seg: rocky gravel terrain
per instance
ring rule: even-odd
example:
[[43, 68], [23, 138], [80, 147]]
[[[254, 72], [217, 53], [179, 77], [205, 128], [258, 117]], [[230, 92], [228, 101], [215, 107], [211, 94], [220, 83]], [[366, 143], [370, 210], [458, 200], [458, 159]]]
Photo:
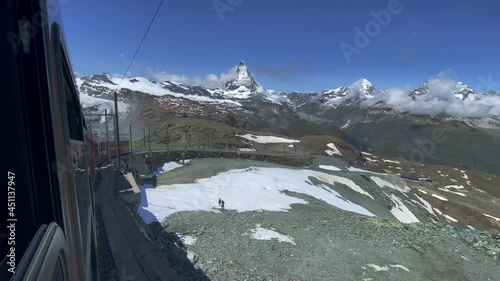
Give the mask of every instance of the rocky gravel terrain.
[[[163, 226], [169, 233], [178, 233], [196, 240], [192, 246], [177, 242], [179, 246], [183, 246], [197, 269], [202, 269], [211, 280], [499, 280], [500, 274], [499, 258], [500, 248], [499, 234], [474, 230], [457, 229], [439, 222], [420, 224], [404, 224], [380, 218], [372, 218], [337, 210], [318, 200], [307, 198], [311, 205], [295, 205], [290, 212], [255, 212], [239, 213], [228, 211], [220, 213], [198, 212], [186, 212], [174, 214], [163, 222]], [[277, 240], [259, 240], [252, 238], [250, 230], [255, 228], [258, 224], [265, 228], [293, 238], [293, 243], [281, 242]]]
[[[148, 225], [148, 236], [162, 251], [172, 264], [176, 264], [178, 271], [188, 280], [379, 280], [500, 280], [500, 234], [497, 229], [489, 227], [472, 229], [450, 221], [443, 216], [431, 216], [426, 209], [409, 204], [419, 194], [430, 200], [434, 199], [448, 205], [438, 205], [438, 202], [430, 201], [433, 206], [437, 206], [457, 218], [455, 199], [444, 202], [421, 191], [432, 187], [416, 186], [404, 192], [396, 190], [400, 187], [402, 191], [405, 183], [393, 175], [374, 174], [370, 172], [358, 172], [338, 171], [329, 173], [355, 182], [374, 197], [361, 196], [343, 184], [322, 185], [337, 191], [341, 197], [366, 208], [378, 216], [372, 217], [342, 210], [312, 196], [285, 190], [284, 194], [305, 200], [308, 204], [293, 204], [287, 212], [222, 210], [214, 201], [212, 210], [184, 211], [175, 212], [160, 222], [156, 221]], [[209, 178], [231, 169], [241, 169], [249, 165], [264, 170], [277, 164], [245, 160], [211, 159], [194, 159], [186, 166], [160, 174], [149, 184], [162, 185], [159, 189], [181, 189], [200, 178]], [[403, 213], [411, 212], [421, 222], [405, 224], [392, 215], [395, 208], [400, 209], [400, 205], [389, 200], [391, 194], [397, 194], [409, 209]], [[316, 165], [335, 165], [342, 168], [346, 163], [339, 159], [318, 157], [314, 160], [312, 173], [316, 173]], [[376, 178], [387, 180], [397, 186], [383, 188], [374, 182]], [[321, 186], [321, 181], [310, 178], [311, 186]], [[300, 173], [305, 170], [289, 167]]]

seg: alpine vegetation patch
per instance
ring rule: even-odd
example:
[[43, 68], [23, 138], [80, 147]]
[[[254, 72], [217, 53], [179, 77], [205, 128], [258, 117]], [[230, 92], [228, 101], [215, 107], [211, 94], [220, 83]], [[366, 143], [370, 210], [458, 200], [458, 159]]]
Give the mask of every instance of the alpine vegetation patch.
[[352, 63], [352, 54], [360, 54], [361, 50], [369, 46], [373, 38], [377, 37], [381, 32], [383, 27], [387, 27], [391, 22], [394, 15], [398, 15], [402, 12], [404, 8], [401, 4], [400, 0], [390, 0], [387, 5], [387, 9], [383, 9], [377, 12], [373, 10], [370, 13], [373, 19], [365, 24], [364, 30], [358, 26], [354, 27], [355, 34], [353, 40], [353, 45], [343, 41], [339, 46], [347, 62], [348, 63]]
[[213, 0], [213, 5], [216, 12], [219, 17], [220, 21], [223, 22], [225, 18], [224, 15], [227, 12], [233, 12], [235, 8], [236, 7], [240, 5], [243, 1], [244, 0], [215, 0], [214, 2]]

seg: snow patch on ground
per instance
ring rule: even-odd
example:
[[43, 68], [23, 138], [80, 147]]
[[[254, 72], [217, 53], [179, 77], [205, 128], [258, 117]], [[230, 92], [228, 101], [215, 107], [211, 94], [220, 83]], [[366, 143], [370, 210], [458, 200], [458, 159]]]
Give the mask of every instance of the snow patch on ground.
[[191, 246], [194, 245], [197, 240], [197, 237], [188, 235], [183, 235], [182, 233], [176, 232], [175, 234], [179, 237], [183, 244]]
[[343, 177], [332, 175], [321, 173], [315, 173], [313, 176], [320, 180], [328, 183], [332, 185], [336, 185], [334, 184], [337, 183], [343, 184], [347, 186], [356, 192], [369, 197], [374, 200], [373, 196], [364, 190], [358, 185], [353, 181], [349, 179]]
[[497, 221], [500, 221], [500, 218], [494, 217], [494, 216], [483, 213], [484, 216], [491, 218]]
[[388, 187], [395, 190], [399, 191], [403, 193], [406, 193], [410, 191], [410, 188], [407, 186], [406, 185], [402, 188], [398, 186], [384, 180], [378, 177], [372, 176], [373, 177], [369, 177], [380, 187]]
[[376, 159], [372, 159], [370, 158], [365, 156], [365, 159], [369, 161], [370, 162], [375, 162], [373, 163], [378, 162], [380, 161]]
[[394, 265], [389, 265], [390, 267], [404, 270], [404, 271], [409, 272], [409, 269], [406, 267], [402, 265], [396, 264]]
[[370, 216], [376, 216], [365, 208], [346, 199], [333, 189], [325, 185], [316, 186], [311, 184], [309, 178], [314, 177], [335, 187], [335, 183], [341, 183], [362, 194], [373, 197], [349, 179], [310, 170], [299, 170], [279, 168], [253, 168], [230, 170], [209, 178], [198, 179], [195, 183], [166, 185], [155, 188], [151, 186], [140, 186], [141, 194], [141, 204], [138, 211], [145, 222], [161, 221], [172, 214], [183, 211], [207, 211], [218, 212], [217, 203], [219, 198], [225, 201], [225, 209], [239, 212], [256, 211], [286, 211], [290, 209], [292, 204], [309, 204], [306, 200], [284, 194], [284, 190], [308, 195], [343, 210]]
[[439, 190], [457, 195], [464, 197], [468, 196], [465, 193], [467, 192], [464, 190], [464, 186], [460, 185], [447, 185], [449, 186], [445, 186], [442, 188], [438, 188]]
[[430, 214], [435, 215], [437, 215], [434, 212], [432, 205], [428, 202], [419, 196], [417, 195], [415, 195], [420, 202], [421, 202], [424, 207]]
[[459, 221], [454, 218], [448, 215], [443, 214], [444, 217], [449, 221], [457, 223]]
[[395, 206], [390, 211], [400, 222], [405, 223], [416, 223], [420, 222], [416, 216], [407, 208], [401, 200], [401, 199], [396, 196], [393, 193], [389, 198], [394, 202]]
[[273, 229], [267, 229], [262, 227], [261, 224], [257, 224], [255, 229], [251, 229], [246, 233], [248, 234], [253, 238], [259, 240], [272, 240], [274, 239], [281, 243], [284, 242], [296, 245], [296, 244], [293, 237], [286, 235], [281, 234]]
[[[171, 171], [177, 168], [179, 168], [185, 166], [181, 163], [173, 162], [167, 162], [161, 167], [160, 167], [155, 171], [150, 174], [146, 175], [141, 175], [141, 178], [144, 179], [150, 179], [166, 172]], [[191, 160], [188, 159], [184, 160], [184, 163], [189, 163], [190, 161]]]
[[443, 201], [448, 201], [448, 199], [444, 197], [434, 194], [431, 195], [431, 196]]
[[328, 165], [319, 165], [319, 168], [324, 170], [335, 171], [342, 171], [341, 169], [334, 166]]
[[398, 161], [389, 160], [385, 159], [381, 159], [383, 160], [383, 162], [389, 163], [400, 164], [400, 162]]
[[254, 148], [240, 148], [240, 151], [243, 152], [254, 152], [257, 150]]
[[331, 156], [336, 155], [342, 156], [342, 154], [336, 147], [334, 143], [330, 143], [326, 145], [328, 146], [326, 147], [330, 148], [329, 150], [325, 150], [326, 153]]
[[341, 129], [346, 129], [350, 124], [351, 120], [349, 119], [346, 124], [341, 127]]
[[246, 135], [237, 135], [238, 137], [249, 140], [254, 142], [263, 144], [268, 143], [299, 143], [300, 141], [298, 140], [288, 139], [280, 137], [272, 136], [264, 136], [248, 134], [244, 134]]
[[[391, 268], [401, 269], [407, 272], [409, 272], [409, 269], [406, 267], [402, 265], [397, 264], [393, 264], [386, 266], [379, 266], [375, 264], [367, 264], [367, 266], [371, 268], [376, 272], [383, 271], [387, 271]], [[365, 279], [363, 280], [367, 280], [369, 279]]]

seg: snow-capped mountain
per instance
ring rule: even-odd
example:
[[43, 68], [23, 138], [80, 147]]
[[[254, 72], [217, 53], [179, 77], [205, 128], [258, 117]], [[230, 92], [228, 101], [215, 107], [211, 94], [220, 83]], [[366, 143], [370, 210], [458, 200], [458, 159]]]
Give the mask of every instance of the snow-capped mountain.
[[[76, 82], [80, 92], [80, 99], [86, 113], [102, 113], [106, 108], [109, 114], [113, 114], [113, 93], [118, 90], [120, 120], [123, 129], [132, 124], [134, 137], [140, 139], [143, 134], [143, 128], [148, 127], [161, 129], [166, 120], [178, 118], [203, 119], [225, 124], [233, 127], [256, 131], [263, 131], [286, 135], [301, 134], [316, 134], [333, 133], [350, 141], [369, 141], [388, 150], [403, 149], [413, 144], [408, 140], [417, 139], [422, 133], [418, 130], [430, 124], [482, 140], [487, 138], [481, 130], [489, 130], [494, 137], [500, 130], [500, 93], [491, 91], [485, 94], [479, 94], [465, 84], [446, 80], [444, 85], [431, 80], [420, 85], [412, 91], [402, 88], [386, 90], [377, 89], [368, 79], [360, 79], [349, 85], [319, 92], [302, 93], [298, 92], [287, 93], [265, 89], [251, 74], [247, 66], [242, 62], [237, 68], [232, 79], [222, 87], [217, 89], [188, 85], [172, 81], [153, 81], [142, 77], [126, 78], [117, 77], [104, 73], [88, 77], [78, 77]], [[91, 125], [95, 135], [99, 137], [104, 121], [92, 116]], [[475, 134], [480, 136], [470, 135], [470, 128], [480, 128]], [[392, 141], [397, 136], [402, 137], [396, 142]], [[492, 142], [485, 141], [485, 145]]]
[[458, 98], [464, 100], [470, 98], [468, 99], [473, 99], [477, 94], [478, 93], [467, 85], [461, 82], [457, 82], [455, 88], [454, 95]]
[[180, 98], [202, 103], [221, 103], [232, 105], [241, 106], [240, 101], [245, 100], [258, 99], [280, 104], [288, 101], [285, 94], [275, 91], [266, 89], [251, 76], [250, 71], [242, 60], [237, 68], [235, 73], [235, 77], [226, 83], [224, 88], [209, 88], [184, 84], [173, 81], [155, 81], [142, 77], [125, 78], [117, 77], [104, 73], [88, 77], [78, 77], [76, 83], [81, 94], [86, 95], [86, 100], [93, 97], [100, 98], [98, 97], [110, 98], [113, 92], [119, 89], [119, 92], [128, 91], [163, 97]]
[[[93, 100], [91, 98], [112, 99], [112, 94], [120, 84], [119, 99], [125, 94], [132, 98], [137, 98], [141, 95], [147, 95], [173, 100], [184, 100], [201, 104], [219, 104], [228, 107], [237, 107], [242, 108], [253, 103], [261, 102], [275, 104], [279, 106], [283, 105], [296, 111], [301, 107], [306, 108], [310, 112], [332, 108], [346, 107], [369, 107], [401, 109], [406, 112], [413, 112], [402, 104], [410, 106], [414, 100], [420, 108], [424, 108], [424, 103], [430, 103], [442, 101], [448, 104], [454, 100], [453, 95], [458, 102], [476, 103], [489, 96], [496, 96], [497, 92], [490, 92], [483, 96], [462, 82], [428, 80], [413, 90], [409, 91], [402, 89], [397, 92], [377, 89], [370, 81], [364, 78], [358, 80], [349, 86], [342, 86], [334, 89], [313, 93], [301, 93], [297, 92], [287, 93], [266, 89], [252, 76], [246, 64], [242, 61], [235, 70], [234, 78], [226, 82], [224, 87], [215, 89], [198, 86], [187, 85], [173, 81], [154, 81], [141, 77], [128, 78], [124, 79], [104, 73], [88, 77], [82, 77], [77, 79], [78, 86], [87, 107], [102, 104], [99, 108], [110, 107], [101, 100]], [[455, 112], [464, 105], [454, 105], [449, 108]], [[476, 107], [484, 105], [477, 103]], [[488, 109], [487, 111], [495, 112], [497, 111]], [[440, 113], [447, 114], [447, 110]], [[126, 104], [121, 107], [126, 108]]]
[[352, 88], [362, 92], [365, 95], [369, 98], [371, 98], [369, 96], [373, 94], [375, 92], [375, 88], [371, 82], [364, 78], [362, 78], [354, 83], [352, 87]]
[[236, 71], [236, 77], [225, 84], [226, 88], [224, 92], [224, 96], [228, 98], [239, 99], [247, 99], [253, 96], [267, 93], [266, 89], [263, 87], [251, 76], [247, 66], [243, 61], [241, 61]]
[[367, 98], [373, 98], [373, 95], [376, 90], [372, 83], [368, 79], [362, 78], [355, 82], [349, 87], [344, 86], [331, 90], [327, 90], [323, 92], [324, 97], [329, 101], [338, 101], [345, 97], [349, 97], [349, 95], [355, 92], [355, 96], [352, 96], [352, 98], [358, 97], [362, 99]]
[[[482, 96], [491, 96], [489, 97], [496, 96], [500, 96], [500, 92], [496, 92], [496, 91], [491, 90], [489, 91], [483, 94], [485, 95]], [[481, 99], [481, 96], [480, 97]]]
[[419, 84], [415, 89], [410, 92], [410, 96], [413, 98], [417, 97], [415, 96], [420, 96], [428, 93], [429, 91], [428, 87], [428, 83], [426, 82], [422, 82], [424, 83]]
[[351, 88], [349, 87], [341, 87], [331, 90], [326, 90], [323, 92], [323, 96], [326, 102], [327, 101], [337, 101], [341, 99], [351, 92]]
[[295, 92], [288, 94], [289, 104], [292, 108], [296, 108], [306, 106], [313, 103], [320, 104], [322, 108], [336, 108], [340, 106], [349, 106], [353, 105], [358, 106], [361, 101], [374, 99], [374, 102], [368, 103], [364, 103], [364, 105], [383, 107], [386, 102], [390, 101], [389, 106], [394, 103], [396, 99], [402, 102], [409, 102], [419, 99], [422, 103], [429, 99], [429, 103], [436, 99], [449, 103], [453, 101], [455, 97], [457, 101], [472, 102], [479, 101], [487, 97], [500, 96], [500, 94], [494, 91], [490, 91], [482, 95], [467, 85], [461, 82], [431, 80], [422, 83], [412, 90], [407, 93], [410, 100], [404, 101], [404, 97], [399, 95], [405, 95], [403, 87], [395, 91], [377, 89], [371, 82], [363, 78], [355, 82], [350, 86], [345, 86], [330, 90], [326, 90], [320, 93], [309, 94], [303, 94]]
[[[88, 113], [104, 113], [104, 109], [113, 114], [113, 100], [114, 92], [118, 92], [120, 122], [126, 126], [130, 124], [136, 127], [143, 126], [160, 127], [168, 118], [194, 118], [211, 120], [251, 130], [264, 130], [279, 133], [284, 133], [290, 130], [289, 126], [303, 126], [309, 128], [311, 124], [302, 119], [287, 106], [288, 99], [286, 93], [266, 89], [252, 77], [246, 65], [242, 61], [235, 71], [234, 78], [227, 82], [223, 87], [214, 89], [200, 86], [194, 86], [172, 81], [155, 81], [142, 77], [124, 78], [118, 77], [105, 73], [88, 77], [78, 77], [76, 81], [84, 111], [89, 116], [96, 116]], [[103, 120], [96, 118], [91, 119], [92, 128], [102, 127]], [[138, 137], [143, 131], [137, 131]]]
[[336, 107], [343, 104], [352, 104], [364, 100], [373, 98], [377, 94], [383, 94], [385, 91], [377, 90], [371, 82], [365, 78], [361, 78], [353, 83], [351, 86], [344, 86], [329, 90], [325, 90], [319, 93], [304, 93], [294, 92], [287, 94], [289, 107], [295, 108], [308, 105], [310, 103], [314, 103], [321, 104], [322, 107]]
[[[457, 98], [463, 100], [470, 99], [474, 99], [476, 98], [478, 93], [467, 85], [461, 82], [456, 82], [453, 88], [452, 92], [455, 96]], [[426, 81], [417, 86], [418, 87], [410, 92], [410, 96], [414, 99], [418, 96], [421, 96], [429, 93], [429, 83], [430, 82]]]
[[85, 77], [77, 78], [77, 85], [81, 94], [85, 94], [89, 96], [98, 97], [104, 96], [109, 98], [114, 91], [118, 90], [118, 85], [120, 85], [119, 92], [128, 91], [146, 94], [153, 96], [167, 96], [185, 99], [203, 103], [226, 103], [236, 105], [240, 104], [236, 102], [225, 98], [223, 91], [212, 90], [198, 86], [191, 86], [171, 81], [159, 82], [154, 81], [141, 77], [128, 78], [124, 79], [112, 76], [106, 73], [102, 73], [91, 77]]

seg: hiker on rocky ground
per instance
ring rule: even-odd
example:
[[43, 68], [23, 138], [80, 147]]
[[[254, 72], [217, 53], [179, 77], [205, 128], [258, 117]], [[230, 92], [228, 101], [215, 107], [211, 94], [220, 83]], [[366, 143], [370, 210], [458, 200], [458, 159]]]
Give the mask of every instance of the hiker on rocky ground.
[[221, 208], [224, 209], [225, 202], [222, 200], [221, 203]]
[[219, 207], [221, 207], [222, 200], [219, 198], [218, 203]]

